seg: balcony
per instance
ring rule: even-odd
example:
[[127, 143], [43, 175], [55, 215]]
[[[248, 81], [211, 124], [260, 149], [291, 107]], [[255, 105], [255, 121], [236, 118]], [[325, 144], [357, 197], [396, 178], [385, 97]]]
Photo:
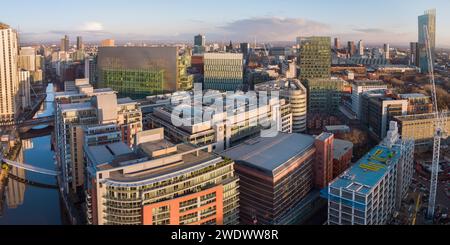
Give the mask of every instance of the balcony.
[[109, 201], [126, 202], [139, 202], [140, 204], [141, 200], [140, 198], [119, 198], [113, 197], [109, 195], [103, 195], [102, 197], [107, 200]]

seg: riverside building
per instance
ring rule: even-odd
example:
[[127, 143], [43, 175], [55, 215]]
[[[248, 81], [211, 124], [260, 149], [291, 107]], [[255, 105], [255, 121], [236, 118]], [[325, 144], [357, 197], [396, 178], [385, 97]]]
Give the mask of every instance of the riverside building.
[[87, 82], [87, 80], [82, 79], [66, 83], [66, 92], [55, 93], [55, 115], [56, 119], [55, 136], [57, 149], [56, 152], [57, 161], [62, 171], [62, 186], [66, 192], [83, 192], [85, 169], [85, 163], [83, 153], [84, 137], [88, 131], [89, 127], [112, 124], [117, 125], [117, 129], [120, 133], [120, 140], [130, 146], [134, 144], [136, 134], [142, 130], [142, 113], [137, 103], [129, 98], [117, 99], [116, 93], [110, 89], [94, 89]]
[[333, 225], [382, 225], [387, 224], [396, 210], [398, 209], [402, 199], [406, 196], [408, 188], [411, 183], [414, 170], [414, 141], [406, 138], [400, 138], [396, 122], [391, 122], [389, 131], [386, 137], [382, 143], [374, 148], [349, 169], [329, 184], [327, 189], [328, 207], [328, 224]]
[[88, 194], [86, 198], [88, 223], [96, 225], [228, 225], [238, 224], [239, 212], [239, 181], [234, 172], [234, 162], [212, 153], [212, 145], [197, 147], [186, 143], [174, 144], [164, 138], [164, 129], [155, 129], [142, 132], [137, 135], [137, 146], [133, 150], [121, 142], [85, 148], [88, 170], [88, 183], [87, 190]]

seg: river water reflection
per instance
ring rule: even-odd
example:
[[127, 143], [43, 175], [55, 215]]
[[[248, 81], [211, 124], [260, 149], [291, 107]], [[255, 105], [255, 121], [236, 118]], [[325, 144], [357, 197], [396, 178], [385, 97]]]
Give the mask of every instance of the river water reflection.
[[[7, 190], [5, 193], [5, 198], [2, 216], [0, 218], [0, 225], [12, 224], [13, 225], [35, 225], [33, 224], [55, 225], [62, 224], [62, 216], [59, 191], [55, 189], [46, 189], [23, 184], [11, 179], [9, 179]], [[54, 153], [51, 148], [51, 136], [46, 136], [30, 139], [22, 140], [22, 150], [19, 156], [18, 160], [23, 160], [25, 163], [42, 168], [54, 170], [56, 166], [54, 162]], [[35, 181], [41, 183], [56, 184], [56, 178], [23, 170], [12, 169], [11, 173], [19, 177]], [[47, 98], [42, 108], [36, 115], [36, 117], [41, 117], [53, 114], [53, 107], [52, 103], [54, 96], [54, 87], [50, 83], [47, 88]]]

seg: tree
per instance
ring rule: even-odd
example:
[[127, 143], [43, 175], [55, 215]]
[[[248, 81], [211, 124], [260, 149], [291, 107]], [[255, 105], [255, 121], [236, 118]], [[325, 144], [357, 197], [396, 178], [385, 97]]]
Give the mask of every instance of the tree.
[[353, 150], [355, 158], [358, 159], [361, 157], [370, 149], [368, 133], [360, 129], [357, 128], [353, 128], [351, 132], [343, 134], [340, 138], [346, 140], [351, 141], [354, 145], [354, 150]]
[[[438, 106], [439, 110], [445, 110], [449, 109], [450, 101], [450, 95], [446, 90], [439, 86], [436, 86], [436, 94], [438, 102]], [[431, 96], [431, 84], [430, 86], [429, 84], [424, 86], [424, 90], [425, 90], [427, 95]]]
[[396, 78], [392, 78], [390, 81], [390, 83], [391, 83], [393, 87], [397, 88], [401, 88], [404, 87], [405, 83], [405, 82], [401, 80]]

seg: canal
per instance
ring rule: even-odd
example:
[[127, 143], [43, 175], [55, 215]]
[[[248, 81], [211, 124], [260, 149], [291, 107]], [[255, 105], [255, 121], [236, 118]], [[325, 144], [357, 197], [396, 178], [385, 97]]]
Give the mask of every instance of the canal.
[[[9, 179], [7, 189], [5, 192], [3, 209], [0, 218], [0, 225], [58, 225], [63, 224], [62, 208], [59, 191], [56, 189], [46, 189], [28, 185]], [[22, 160], [26, 163], [35, 166], [47, 169], [55, 170], [56, 166], [54, 162], [54, 153], [51, 148], [51, 136], [45, 136], [24, 140], [22, 140], [22, 150], [19, 155], [18, 160]], [[55, 185], [57, 178], [14, 168], [10, 172], [19, 177], [24, 178], [38, 182]], [[47, 88], [47, 98], [41, 109], [37, 112], [36, 117], [42, 117], [54, 114], [52, 102], [54, 98], [54, 87], [50, 83]]]

